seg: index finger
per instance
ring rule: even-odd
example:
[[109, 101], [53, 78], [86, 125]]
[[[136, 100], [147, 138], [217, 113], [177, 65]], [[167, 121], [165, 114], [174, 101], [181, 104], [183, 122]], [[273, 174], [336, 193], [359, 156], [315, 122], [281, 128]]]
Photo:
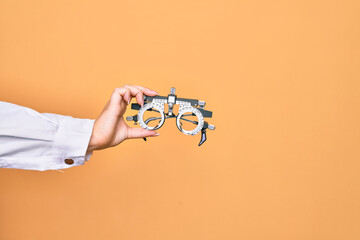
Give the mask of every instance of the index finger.
[[150, 89], [146, 90], [146, 88], [144, 91], [141, 89], [135, 86], [125, 85], [124, 88], [126, 88], [130, 91], [130, 95], [131, 97], [135, 97], [139, 105], [143, 106], [144, 102], [143, 94], [150, 93], [152, 95], [156, 95]]
[[141, 86], [135, 85], [133, 86], [141, 90], [142, 90], [145, 95], [151, 96], [160, 95], [155, 91], [154, 90]]

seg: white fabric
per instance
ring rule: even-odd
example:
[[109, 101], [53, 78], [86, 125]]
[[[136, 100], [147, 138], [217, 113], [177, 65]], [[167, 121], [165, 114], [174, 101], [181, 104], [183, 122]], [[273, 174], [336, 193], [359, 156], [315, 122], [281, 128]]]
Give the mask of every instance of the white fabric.
[[[84, 164], [91, 156], [93, 152], [87, 152], [89, 142], [92, 132], [94, 120], [88, 119], [81, 119], [49, 113], [39, 113], [29, 108], [5, 102], [0, 102], [0, 168], [14, 168], [21, 169], [38, 170], [42, 171], [47, 170], [63, 169]], [[65, 159], [73, 159], [75, 163], [71, 164], [65, 163]]]

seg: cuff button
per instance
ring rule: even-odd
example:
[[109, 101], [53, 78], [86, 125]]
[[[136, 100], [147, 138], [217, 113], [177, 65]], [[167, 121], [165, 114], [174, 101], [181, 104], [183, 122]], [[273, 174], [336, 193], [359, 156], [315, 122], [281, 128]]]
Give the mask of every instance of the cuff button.
[[65, 163], [69, 165], [72, 165], [74, 162], [74, 160], [72, 159], [65, 159]]

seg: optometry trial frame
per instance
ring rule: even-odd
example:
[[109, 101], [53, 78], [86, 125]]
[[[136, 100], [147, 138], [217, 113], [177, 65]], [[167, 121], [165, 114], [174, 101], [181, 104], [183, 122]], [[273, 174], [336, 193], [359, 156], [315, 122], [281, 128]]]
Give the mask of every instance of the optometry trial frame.
[[[162, 127], [166, 119], [171, 118], [176, 118], [176, 125], [181, 132], [187, 135], [195, 135], [201, 132], [201, 138], [198, 146], [200, 146], [207, 140], [206, 131], [207, 129], [211, 130], [215, 130], [215, 126], [208, 123], [204, 118], [212, 118], [212, 112], [204, 109], [206, 102], [195, 99], [179, 98], [175, 94], [175, 88], [171, 88], [169, 96], [144, 96], [144, 103], [143, 107], [136, 103], [131, 103], [131, 109], [138, 110], [138, 114], [126, 117], [126, 121], [134, 121], [135, 126], [138, 122], [142, 128], [149, 130], [156, 130]], [[144, 120], [144, 116], [147, 111], [154, 111], [160, 114], [160, 117], [150, 117]], [[195, 124], [194, 129], [190, 130], [184, 129], [182, 121], [186, 121]], [[174, 106], [179, 104], [179, 108], [177, 116], [174, 112]], [[149, 126], [148, 123], [158, 120], [158, 124], [155, 126]], [[186, 119], [193, 116], [197, 116], [197, 120]], [[168, 111], [165, 113], [165, 103], [168, 107]], [[145, 142], [146, 138], [144, 138]]]

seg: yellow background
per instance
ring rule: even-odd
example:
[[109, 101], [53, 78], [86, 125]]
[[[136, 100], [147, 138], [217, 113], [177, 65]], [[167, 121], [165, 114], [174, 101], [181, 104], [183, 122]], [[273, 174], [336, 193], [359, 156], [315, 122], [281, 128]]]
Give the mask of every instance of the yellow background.
[[[360, 126], [360, 30], [360, 1], [251, 1], [210, 0], [204, 1], [135, 1], [26, 1], [0, 0], [0, 99], [32, 108], [40, 112], [50, 112], [82, 118], [96, 118], [114, 89], [125, 84], [137, 84], [152, 88], [165, 96], [173, 85], [179, 97], [197, 98], [207, 101], [206, 109], [215, 112], [211, 122], [218, 128], [208, 133], [208, 141], [201, 147], [197, 146], [200, 136], [190, 137], [179, 132], [174, 121], [168, 120], [160, 130], [161, 136], [144, 141], [140, 140], [127, 141], [117, 147], [95, 153], [85, 166], [70, 168], [63, 173], [55, 171], [44, 172], [0, 169], [0, 240], [83, 239], [165, 240], [188, 239], [247, 239], [300, 239], [360, 239]], [[129, 110], [126, 115], [135, 114]]]

